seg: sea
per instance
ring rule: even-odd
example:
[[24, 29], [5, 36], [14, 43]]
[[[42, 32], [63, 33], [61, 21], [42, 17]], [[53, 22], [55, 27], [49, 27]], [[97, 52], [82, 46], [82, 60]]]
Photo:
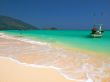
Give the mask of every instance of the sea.
[[[2, 33], [7, 36], [15, 37], [17, 40], [26, 41], [32, 43], [37, 43], [37, 45], [31, 46], [20, 45], [18, 46], [14, 45], [14, 44], [10, 46], [6, 45], [2, 46], [0, 44], [0, 56], [4, 56], [5, 55], [10, 58], [15, 59], [23, 63], [28, 63], [21, 59], [22, 60], [17, 59], [17, 57], [22, 56], [26, 59], [27, 58], [32, 58], [31, 65], [35, 65], [36, 66], [40, 65], [41, 66], [52, 67], [57, 68], [58, 71], [66, 78], [72, 80], [76, 82], [109, 82], [110, 78], [110, 31], [108, 30], [104, 32], [102, 37], [98, 38], [97, 38], [90, 37], [91, 30], [7, 30], [5, 31], [0, 31], [0, 33]], [[6, 51], [7, 49], [7, 53]]]
[[83, 50], [87, 50], [93, 52], [100, 53], [101, 55], [101, 53], [106, 55], [110, 55], [110, 31], [106, 31], [104, 32], [102, 37], [98, 38], [94, 38], [90, 37], [90, 35], [91, 31], [87, 30], [10, 30], [6, 31], [1, 31], [3, 32], [10, 35], [15, 36], [22, 36], [22, 38], [26, 38], [37, 41], [46, 42], [51, 44], [60, 45], [67, 46], [65, 47], [71, 48], [75, 48]]

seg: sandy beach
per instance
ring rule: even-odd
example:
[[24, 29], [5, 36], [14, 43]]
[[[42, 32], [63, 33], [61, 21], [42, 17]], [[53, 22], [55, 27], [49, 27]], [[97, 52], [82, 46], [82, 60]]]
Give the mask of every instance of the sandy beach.
[[[33, 44], [29, 43], [29, 41], [27, 42], [25, 42], [25, 40], [20, 41], [20, 38], [18, 38], [18, 40], [12, 37], [4, 36], [6, 35], [1, 35], [0, 38], [0, 78], [0, 82], [99, 82], [109, 82], [110, 80], [110, 58], [105, 57], [101, 56], [99, 58], [99, 56], [84, 54], [82, 54], [76, 51], [71, 51], [65, 50], [62, 48], [54, 48], [46, 44], [38, 43], [40, 42]], [[31, 64], [38, 65], [42, 67], [34, 67], [30, 66], [29, 65], [30, 65]], [[20, 61], [20, 63], [17, 63], [15, 60]], [[21, 63], [26, 63], [28, 66], [27, 66]], [[62, 69], [60, 70], [53, 69], [55, 68]], [[61, 72], [65, 74], [63, 76], [61, 73]], [[54, 67], [54, 68], [50, 68], [50, 67]], [[10, 60], [13, 59], [15, 59], [14, 60]], [[11, 59], [9, 59], [10, 57]], [[43, 67], [41, 66], [45, 66]], [[70, 79], [67, 79], [68, 78]], [[71, 79], [73, 80], [70, 80]]]
[[[71, 80], [66, 79], [64, 76], [63, 76], [55, 69], [48, 67], [44, 67], [46, 66], [42, 67], [43, 66], [39, 67], [34, 67], [22, 64], [19, 61], [19, 63], [15, 60], [11, 59], [7, 57], [0, 57], [0, 82], [60, 82], [58, 81], [63, 82], [75, 82]], [[21, 42], [20, 42], [16, 40], [10, 39], [0, 38], [0, 47], [3, 46], [7, 45], [10, 46], [11, 44], [11, 47], [13, 43], [14, 44], [17, 46], [21, 45], [21, 43]], [[30, 44], [23, 42], [22, 42], [22, 44], [26, 46], [26, 45], [30, 45]], [[26, 62], [30, 63], [28, 62], [32, 60], [31, 58]], [[2, 52], [1, 53], [2, 55]]]
[[35, 67], [27, 66], [20, 64], [16, 63], [16, 62], [11, 60], [7, 58], [0, 58], [0, 82], [73, 82], [75, 81], [68, 80], [61, 75], [60, 74], [57, 70], [51, 68]]

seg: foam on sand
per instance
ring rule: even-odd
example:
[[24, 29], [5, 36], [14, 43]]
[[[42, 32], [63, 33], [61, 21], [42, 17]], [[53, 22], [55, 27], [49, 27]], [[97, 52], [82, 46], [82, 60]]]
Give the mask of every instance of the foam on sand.
[[57, 70], [59, 73], [60, 74], [66, 78], [66, 79], [75, 81], [76, 82], [76, 81], [79, 82], [92, 82], [94, 81], [90, 78], [88, 78], [88, 79], [84, 81], [83, 80], [79, 80], [68, 78], [69, 77], [65, 76], [66, 75], [61, 72], [62, 71], [58, 71], [62, 68], [58, 68], [53, 66], [48, 66], [38, 65], [32, 64], [22, 63], [14, 59], [7, 57], [0, 57], [0, 59], [2, 59], [6, 60], [4, 59], [9, 60], [15, 62], [18, 64], [20, 64], [26, 66], [38, 68], [48, 68]]
[[34, 67], [22, 64], [18, 64], [14, 59], [14, 61], [7, 58], [0, 58], [0, 82], [60, 82], [58, 81], [65, 82], [74, 82], [70, 80], [68, 80], [66, 79], [59, 74], [56, 70], [52, 68], [40, 67]]
[[[26, 40], [19, 38], [12, 37], [4, 35], [2, 36], [0, 36], [0, 37], [10, 39], [12, 40], [8, 41], [4, 39], [4, 42], [7, 42], [7, 45], [4, 45], [0, 46], [0, 56], [5, 57], [9, 57], [12, 61], [14, 58], [14, 61], [17, 60], [17, 62], [26, 66], [37, 67], [44, 67], [55, 69], [59, 71], [64, 77], [70, 80], [77, 82], [102, 82], [100, 81], [107, 82], [102, 79], [105, 79], [110, 80], [110, 58], [89, 54], [85, 54], [78, 52], [69, 50], [65, 50], [65, 49], [61, 47], [62, 48], [57, 47], [53, 47], [50, 45], [43, 45], [38, 43], [32, 44], [31, 45], [27, 43], [30, 42], [30, 40], [28, 41], [26, 38]], [[19, 42], [19, 45], [15, 44], [18, 42]], [[31, 42], [34, 43], [32, 40]], [[25, 42], [27, 42], [26, 43], [22, 43]]]
[[12, 39], [19, 40], [25, 42], [31, 43], [32, 44], [43, 45], [47, 45], [47, 43], [45, 42], [34, 41], [26, 38], [20, 38], [16, 37], [12, 36], [14, 37], [4, 34], [5, 33], [0, 33], [1, 36], [0, 37], [8, 39]]

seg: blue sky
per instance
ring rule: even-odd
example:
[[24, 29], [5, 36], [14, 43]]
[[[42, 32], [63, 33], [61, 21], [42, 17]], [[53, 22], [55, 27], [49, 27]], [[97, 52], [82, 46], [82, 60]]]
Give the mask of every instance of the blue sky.
[[55, 27], [67, 29], [87, 29], [91, 28], [92, 25], [96, 23], [99, 24], [103, 24], [105, 28], [109, 28], [110, 30], [110, 0], [0, 0], [0, 15], [4, 15], [13, 17], [24, 21], [25, 22], [26, 22], [41, 28], [50, 27]]

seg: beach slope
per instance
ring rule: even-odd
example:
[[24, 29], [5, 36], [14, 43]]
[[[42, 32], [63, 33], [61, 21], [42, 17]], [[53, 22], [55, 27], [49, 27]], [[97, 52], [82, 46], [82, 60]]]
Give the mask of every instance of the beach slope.
[[16, 62], [11, 60], [7, 58], [0, 58], [0, 82], [75, 82], [73, 81], [65, 79], [61, 74], [60, 76], [60, 74], [57, 70], [50, 68], [37, 67], [37, 68], [35, 67], [27, 66], [20, 64], [16, 63]]

